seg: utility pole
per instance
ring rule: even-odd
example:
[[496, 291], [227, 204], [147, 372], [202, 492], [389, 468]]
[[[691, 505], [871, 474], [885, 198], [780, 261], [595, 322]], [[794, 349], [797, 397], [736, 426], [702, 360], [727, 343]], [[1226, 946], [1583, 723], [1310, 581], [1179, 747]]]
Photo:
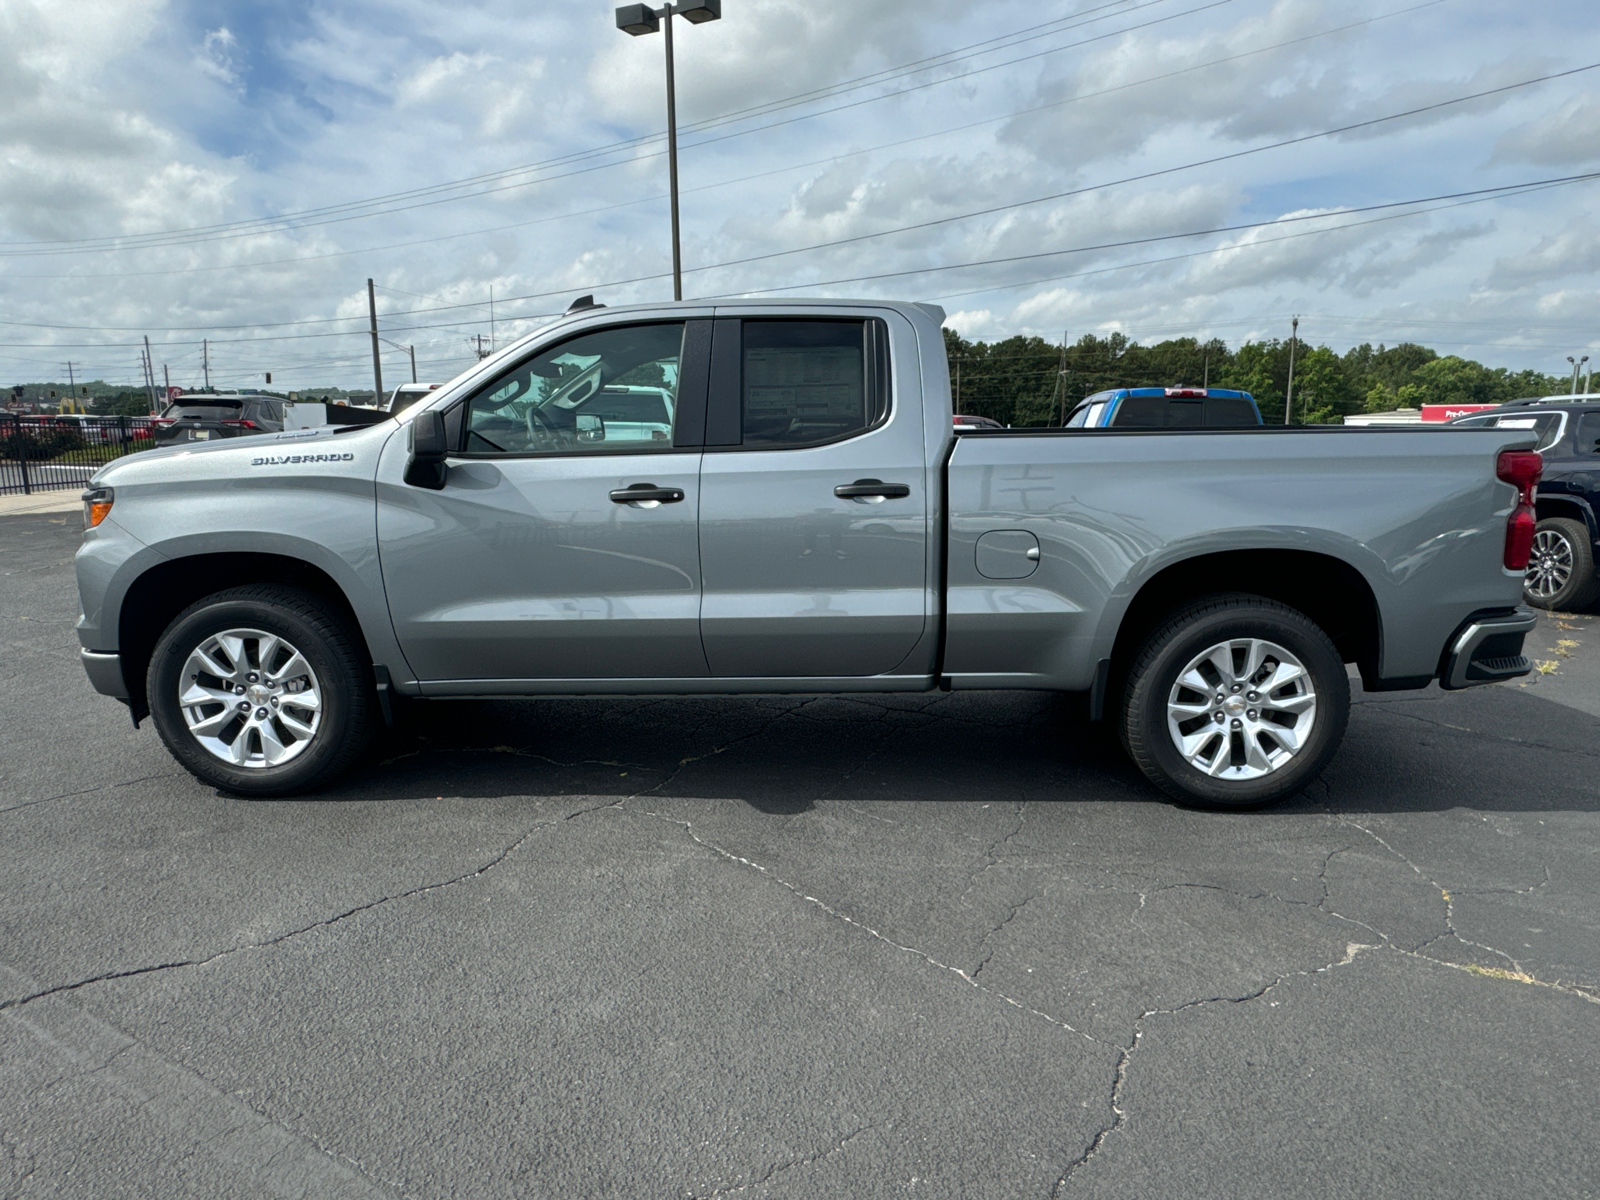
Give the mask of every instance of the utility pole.
[[374, 281], [369, 277], [368, 284], [370, 328], [375, 386], [373, 403], [382, 405], [383, 400], [383, 390], [378, 329], [376, 315]]
[[1209, 347], [1204, 352], [1203, 367], [1203, 381], [1202, 390], [1209, 390]]
[[408, 346], [408, 351], [410, 359], [411, 377], [411, 382], [415, 383], [418, 381], [417, 376], [414, 344]]
[[150, 404], [150, 411], [156, 411], [156, 402], [153, 372], [153, 361], [148, 336], [144, 335], [144, 348], [147, 382], [147, 394]]
[[169, 399], [171, 394], [170, 377], [168, 366], [165, 362], [163, 368], [164, 392], [163, 400]]
[[496, 346], [495, 325], [494, 292], [492, 285], [490, 285], [489, 292], [490, 301], [489, 302], [491, 322], [491, 333], [490, 337], [491, 353], [493, 352]]
[[1060, 395], [1058, 423], [1064, 426], [1066, 418], [1067, 400], [1066, 371], [1066, 352], [1068, 331], [1064, 329], [1060, 352], [1056, 388]]
[[202, 345], [203, 349], [202, 354], [203, 363], [204, 389], [209, 392], [210, 390], [208, 344], [208, 339], [203, 338]]
[[476, 354], [479, 361], [485, 359], [491, 353], [485, 351], [482, 344], [483, 340], [483, 336], [481, 333], [474, 336], [473, 340], [476, 347]]
[[1289, 425], [1291, 421], [1295, 361], [1297, 345], [1298, 315], [1292, 317], [1292, 329], [1286, 397], [1285, 425]]
[[682, 294], [675, 96], [675, 75], [673, 49], [673, 16], [680, 15], [695, 25], [718, 19], [721, 15], [721, 0], [679, 0], [656, 10], [645, 4], [627, 5], [616, 9], [616, 25], [634, 37], [661, 31], [665, 33], [665, 50], [670, 204], [674, 300], [682, 300]]
[[72, 362], [69, 359], [66, 364], [69, 374], [69, 394], [72, 398], [74, 402], [73, 410], [78, 411], [75, 379]]

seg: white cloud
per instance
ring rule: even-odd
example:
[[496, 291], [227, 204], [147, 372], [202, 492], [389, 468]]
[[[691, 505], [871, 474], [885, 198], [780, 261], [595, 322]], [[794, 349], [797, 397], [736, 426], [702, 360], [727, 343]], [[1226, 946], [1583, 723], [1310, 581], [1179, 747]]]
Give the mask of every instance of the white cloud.
[[[688, 276], [691, 296], [759, 289], [1013, 257], [1023, 261], [841, 284], [826, 291], [943, 300], [967, 337], [1117, 328], [1238, 337], [1279, 327], [1290, 312], [1316, 313], [1326, 339], [1420, 340], [1511, 365], [1537, 365], [1591, 321], [1600, 265], [1584, 189], [1558, 190], [1280, 243], [1284, 225], [1233, 234], [1219, 254], [1135, 266], [1219, 244], [1203, 238], [1029, 259], [1025, 255], [1501, 184], [1600, 158], [1600, 100], [1580, 82], [1544, 85], [1357, 138], [1329, 139], [1112, 188], [1095, 185], [1483, 88], [1596, 58], [1600, 37], [1583, 0], [1553, 0], [1537, 9], [1465, 0], [1327, 37], [1319, 32], [1389, 10], [1374, 0], [1236, 0], [1229, 5], [1065, 51], [1057, 46], [1182, 11], [1177, 4], [1128, 11], [1080, 31], [1028, 33], [1012, 47], [838, 96], [841, 112], [799, 121], [817, 105], [784, 107], [758, 120], [683, 139], [684, 257], [689, 268], [847, 238], [848, 244]], [[665, 162], [655, 145], [591, 154], [663, 128], [662, 39], [620, 34], [607, 5], [581, 10], [496, 0], [456, 7], [415, 0], [324, 0], [303, 11], [213, 5], [204, 24], [166, 0], [0, 0], [0, 244], [180, 230], [316, 208], [547, 161], [539, 182], [445, 203], [420, 195], [386, 214], [129, 252], [21, 256], [0, 245], [0, 317], [87, 328], [4, 334], [0, 360], [24, 379], [71, 354], [97, 356], [96, 370], [133, 375], [137, 333], [149, 328], [160, 357], [193, 370], [205, 335], [222, 379], [269, 368], [288, 383], [360, 382], [369, 365], [360, 323], [248, 331], [215, 327], [365, 315], [365, 278], [378, 280], [384, 325], [436, 376], [472, 360], [468, 337], [488, 330], [487, 295], [532, 297], [496, 304], [501, 338], [588, 290], [613, 303], [665, 296], [666, 279], [602, 286], [667, 271]], [[680, 118], [687, 125], [1026, 28], [1054, 15], [1028, 0], [820, 3], [815, 0], [740, 0], [719, 23], [677, 27]], [[1298, 37], [1312, 40], [1211, 68], [1204, 64]], [[871, 99], [912, 83], [958, 76], [894, 99]], [[1016, 208], [1016, 202], [1088, 186], [1087, 193]], [[961, 72], [1036, 53], [1044, 56], [973, 76]], [[873, 154], [845, 152], [920, 138]]]
[[1553, 112], [1504, 133], [1495, 144], [1493, 159], [1498, 162], [1526, 162], [1561, 167], [1590, 165], [1600, 160], [1600, 93], [1591, 92], [1568, 99]]
[[192, 60], [194, 66], [204, 74], [226, 85], [236, 85], [239, 81], [233, 52], [238, 48], [237, 38], [225, 25], [216, 29], [207, 31]]

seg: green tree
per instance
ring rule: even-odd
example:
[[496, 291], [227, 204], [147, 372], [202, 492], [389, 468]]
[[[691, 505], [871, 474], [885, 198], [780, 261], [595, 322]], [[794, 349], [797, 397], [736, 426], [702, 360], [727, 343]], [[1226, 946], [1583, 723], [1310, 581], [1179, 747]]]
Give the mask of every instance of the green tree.
[[1312, 424], [1341, 423], [1344, 416], [1362, 410], [1362, 400], [1349, 377], [1339, 356], [1325, 346], [1318, 346], [1298, 353], [1295, 364], [1294, 395], [1295, 423]]
[[150, 410], [150, 400], [147, 391], [124, 391], [96, 398], [91, 406], [97, 415], [124, 416], [146, 416]]

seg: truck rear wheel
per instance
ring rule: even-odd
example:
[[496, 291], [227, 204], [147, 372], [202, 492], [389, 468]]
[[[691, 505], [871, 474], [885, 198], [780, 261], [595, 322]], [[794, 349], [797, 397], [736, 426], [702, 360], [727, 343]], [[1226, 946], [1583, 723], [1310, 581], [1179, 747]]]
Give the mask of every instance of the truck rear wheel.
[[1151, 781], [1177, 800], [1200, 807], [1240, 811], [1264, 807], [1299, 792], [1322, 770], [1340, 745], [1348, 721], [1349, 683], [1339, 654], [1325, 633], [1300, 612], [1261, 596], [1220, 594], [1191, 603], [1161, 623], [1135, 655], [1123, 698], [1122, 737], [1130, 756]]
[[323, 601], [309, 592], [281, 586], [257, 585], [221, 591], [190, 606], [170, 624], [157, 643], [147, 672], [147, 698], [158, 732], [169, 750], [196, 778], [224, 790], [247, 796], [279, 796], [311, 791], [327, 783], [353, 761], [366, 746], [372, 727], [373, 694], [369, 668], [345, 622]]

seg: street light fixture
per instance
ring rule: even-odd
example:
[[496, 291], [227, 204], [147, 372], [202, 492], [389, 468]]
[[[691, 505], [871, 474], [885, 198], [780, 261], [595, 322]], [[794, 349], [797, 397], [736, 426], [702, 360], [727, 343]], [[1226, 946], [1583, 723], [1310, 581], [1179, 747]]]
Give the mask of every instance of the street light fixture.
[[1578, 379], [1583, 366], [1589, 361], [1589, 356], [1585, 355], [1580, 359], [1576, 359], [1572, 356], [1567, 356], [1567, 361], [1573, 366], [1570, 394], [1578, 395]]
[[619, 7], [616, 11], [616, 24], [619, 29], [636, 37], [661, 31], [665, 33], [665, 49], [670, 201], [674, 300], [682, 300], [675, 96], [672, 17], [681, 16], [693, 24], [701, 24], [721, 18], [721, 0], [679, 0], [656, 9], [647, 4], [635, 4]]

